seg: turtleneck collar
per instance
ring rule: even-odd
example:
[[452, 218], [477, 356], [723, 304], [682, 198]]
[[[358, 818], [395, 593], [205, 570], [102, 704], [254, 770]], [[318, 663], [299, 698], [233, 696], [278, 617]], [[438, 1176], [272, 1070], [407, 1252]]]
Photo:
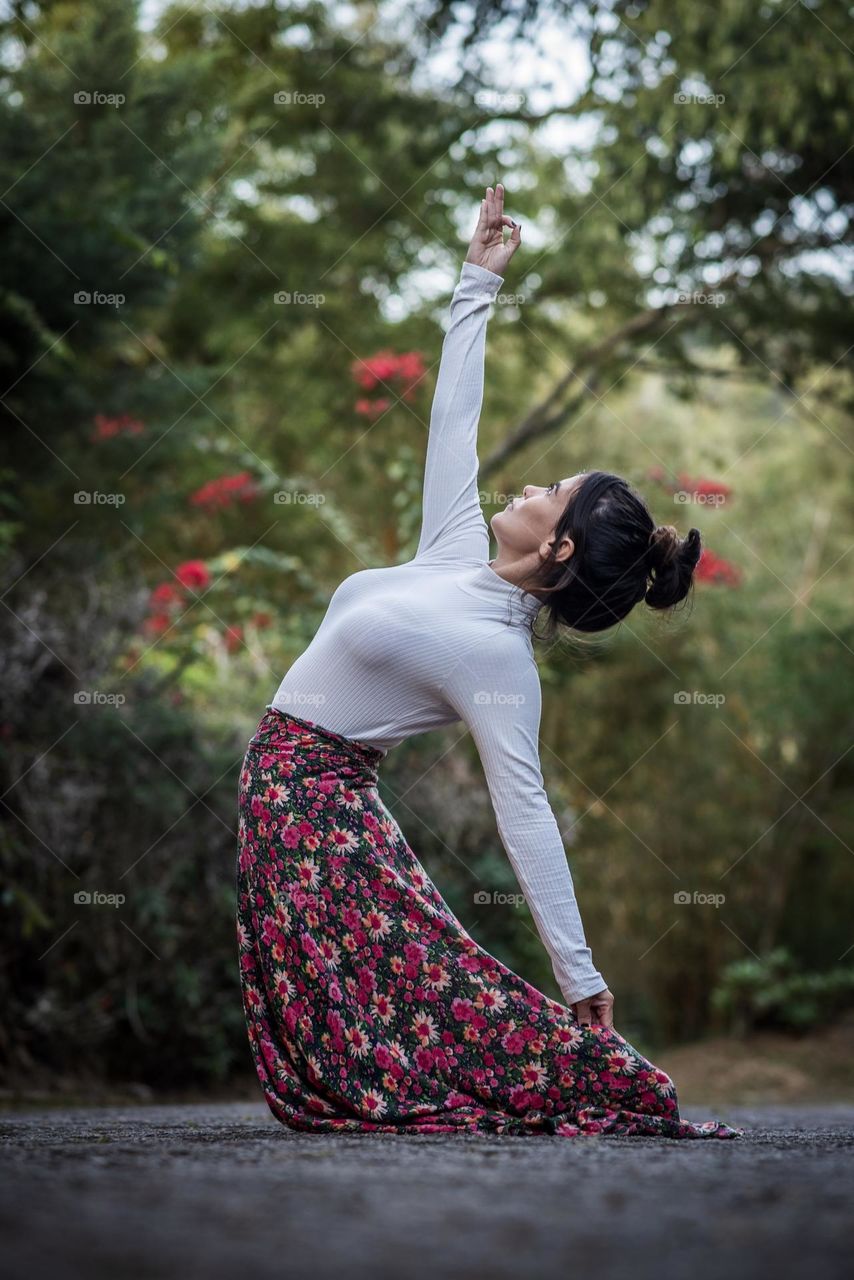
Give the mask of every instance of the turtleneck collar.
[[500, 606], [505, 610], [504, 619], [509, 625], [530, 627], [543, 603], [537, 596], [513, 584], [497, 573], [490, 562], [482, 562], [472, 576], [472, 581]]

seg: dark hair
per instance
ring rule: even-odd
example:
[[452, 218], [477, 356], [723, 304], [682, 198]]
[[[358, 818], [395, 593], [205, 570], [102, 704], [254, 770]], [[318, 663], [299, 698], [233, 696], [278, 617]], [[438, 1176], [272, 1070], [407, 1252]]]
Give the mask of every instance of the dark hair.
[[539, 595], [547, 593], [548, 628], [553, 635], [560, 624], [581, 632], [600, 632], [618, 623], [642, 600], [655, 610], [671, 609], [688, 596], [702, 548], [699, 529], [691, 528], [684, 539], [671, 524], [657, 527], [643, 498], [622, 478], [604, 471], [587, 472], [568, 501], [553, 533], [552, 548], [565, 537], [572, 538], [575, 550], [567, 561], [556, 560], [552, 549], [536, 577], [535, 584], [525, 587]]

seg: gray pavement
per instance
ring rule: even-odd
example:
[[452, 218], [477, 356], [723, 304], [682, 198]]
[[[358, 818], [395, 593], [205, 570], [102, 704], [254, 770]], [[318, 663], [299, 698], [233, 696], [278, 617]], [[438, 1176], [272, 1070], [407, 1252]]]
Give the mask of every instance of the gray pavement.
[[264, 1280], [268, 1277], [478, 1280], [591, 1276], [730, 1280], [851, 1275], [854, 1172], [854, 1106], [684, 1109], [687, 1119], [721, 1118], [749, 1129], [740, 1141], [597, 1137], [577, 1138], [420, 1135], [316, 1136], [291, 1133], [276, 1122], [262, 1102], [184, 1106], [124, 1106], [0, 1114], [2, 1255], [6, 1275], [35, 1280], [159, 1277]]

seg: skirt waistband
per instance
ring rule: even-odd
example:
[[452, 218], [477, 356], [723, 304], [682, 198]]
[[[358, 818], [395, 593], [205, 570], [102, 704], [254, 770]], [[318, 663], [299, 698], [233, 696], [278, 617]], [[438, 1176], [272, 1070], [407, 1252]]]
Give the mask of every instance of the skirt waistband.
[[374, 768], [384, 757], [385, 753], [367, 743], [357, 739], [348, 737], [318, 724], [312, 721], [277, 708], [272, 704], [267, 704], [265, 713], [260, 725], [276, 723], [283, 728], [291, 727], [298, 732], [308, 732], [319, 739], [339, 749], [355, 755]]

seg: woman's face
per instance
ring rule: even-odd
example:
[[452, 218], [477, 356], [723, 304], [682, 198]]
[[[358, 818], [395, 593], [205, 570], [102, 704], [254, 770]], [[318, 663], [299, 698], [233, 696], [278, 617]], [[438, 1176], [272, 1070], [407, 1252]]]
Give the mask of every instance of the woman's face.
[[[556, 525], [577, 485], [583, 480], [585, 473], [580, 473], [575, 476], [540, 487], [533, 485], [524, 485], [521, 495], [510, 500], [504, 508], [492, 517], [490, 525], [502, 550], [520, 556], [536, 552], [552, 539]], [[561, 558], [571, 553], [572, 545], [570, 541]]]

